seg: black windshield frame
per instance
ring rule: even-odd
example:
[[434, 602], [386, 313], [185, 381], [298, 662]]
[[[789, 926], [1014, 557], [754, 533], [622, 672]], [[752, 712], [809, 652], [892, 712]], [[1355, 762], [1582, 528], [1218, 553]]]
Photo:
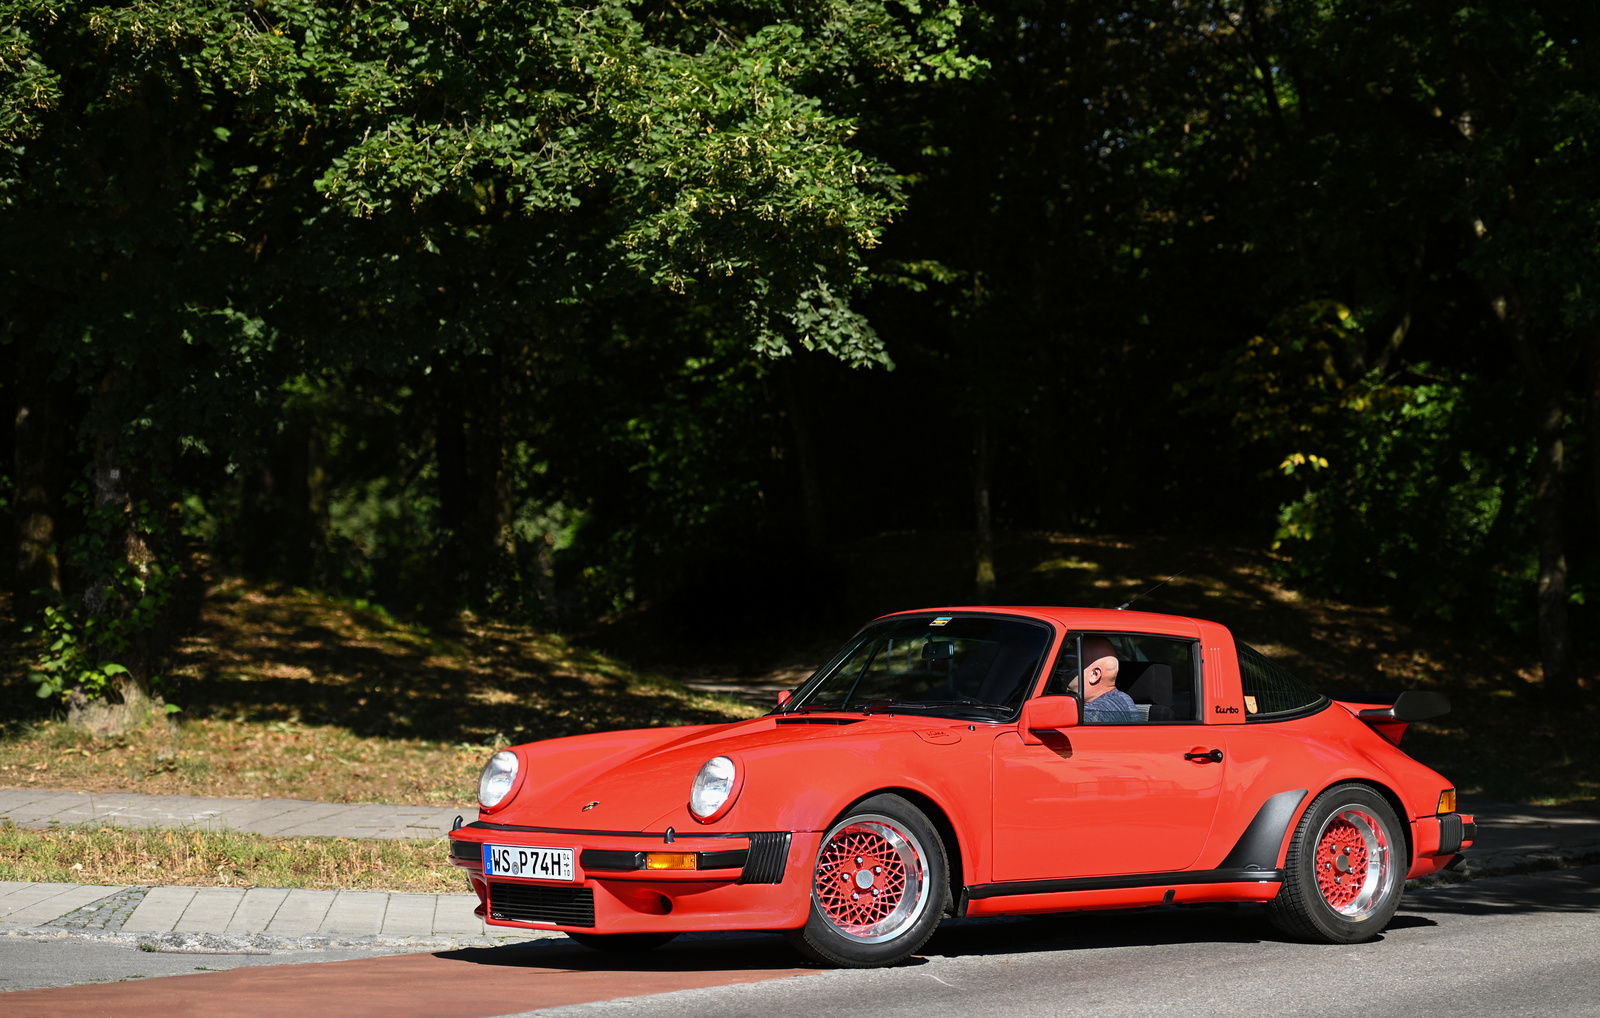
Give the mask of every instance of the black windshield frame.
[[[880, 618], [859, 629], [832, 659], [810, 676], [774, 714], [826, 713], [873, 714], [936, 717], [972, 722], [999, 723], [1016, 722], [1023, 702], [1036, 690], [1042, 671], [1059, 644], [1060, 631], [1045, 620], [1011, 614], [967, 611], [930, 611]], [[945, 633], [957, 639], [978, 640], [971, 632], [985, 622], [992, 625], [1020, 625], [1032, 630], [1039, 639], [1037, 656], [1018, 665], [1017, 677], [1007, 684], [1010, 691], [1004, 703], [943, 701], [936, 699], [908, 699], [854, 696], [860, 684], [858, 676], [844, 702], [818, 701], [818, 694], [831, 684], [842, 668], [867, 649], [867, 657], [858, 673], [865, 675], [882, 649], [881, 638], [893, 629], [903, 634], [925, 629], [931, 638]], [[1012, 643], [1012, 650], [1026, 656], [1035, 646]]]

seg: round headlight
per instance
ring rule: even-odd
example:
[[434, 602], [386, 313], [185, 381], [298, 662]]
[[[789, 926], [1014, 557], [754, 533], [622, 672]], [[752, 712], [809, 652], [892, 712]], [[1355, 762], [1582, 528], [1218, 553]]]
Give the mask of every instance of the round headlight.
[[515, 753], [508, 750], [495, 753], [485, 766], [480, 776], [479, 789], [479, 800], [482, 806], [492, 809], [500, 804], [513, 788], [518, 770], [518, 758]]
[[719, 756], [708, 761], [701, 767], [693, 782], [689, 799], [689, 808], [698, 819], [705, 820], [711, 818], [729, 804], [734, 792], [737, 773], [733, 761], [726, 756]]

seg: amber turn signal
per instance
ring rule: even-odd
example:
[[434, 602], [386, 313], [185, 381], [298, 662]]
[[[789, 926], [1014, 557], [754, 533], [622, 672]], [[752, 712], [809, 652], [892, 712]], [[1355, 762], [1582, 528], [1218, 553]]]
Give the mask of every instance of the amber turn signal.
[[1436, 812], [1442, 815], [1456, 812], [1456, 792], [1454, 788], [1441, 791]]
[[680, 853], [653, 852], [647, 853], [646, 864], [646, 869], [653, 870], [692, 870], [697, 869], [697, 853]]

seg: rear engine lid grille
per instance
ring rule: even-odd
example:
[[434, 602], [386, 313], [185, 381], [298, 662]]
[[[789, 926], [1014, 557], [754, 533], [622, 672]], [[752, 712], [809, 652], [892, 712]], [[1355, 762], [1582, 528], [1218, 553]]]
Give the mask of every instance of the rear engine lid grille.
[[491, 919], [508, 921], [553, 923], [562, 925], [593, 928], [595, 924], [593, 889], [585, 887], [555, 887], [490, 880], [489, 885], [489, 913]]

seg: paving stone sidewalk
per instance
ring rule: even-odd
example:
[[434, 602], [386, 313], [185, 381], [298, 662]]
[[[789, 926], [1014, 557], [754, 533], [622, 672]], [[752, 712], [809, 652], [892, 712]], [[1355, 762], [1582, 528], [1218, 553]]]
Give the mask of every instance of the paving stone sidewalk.
[[83, 885], [66, 883], [0, 882], [0, 934], [52, 935], [116, 933], [154, 942], [182, 943], [207, 935], [276, 947], [326, 946], [331, 939], [347, 943], [353, 938], [500, 938], [513, 934], [524, 940], [527, 932], [488, 928], [473, 912], [478, 900], [473, 894], [425, 894], [370, 891], [318, 891], [301, 889]]
[[0, 822], [8, 819], [20, 827], [31, 828], [91, 824], [137, 827], [225, 829], [275, 836], [337, 836], [382, 839], [440, 837], [448, 832], [456, 815], [471, 821], [476, 818], [476, 805], [445, 809], [437, 807], [331, 803], [275, 798], [258, 799], [124, 793], [102, 793], [0, 788]]

